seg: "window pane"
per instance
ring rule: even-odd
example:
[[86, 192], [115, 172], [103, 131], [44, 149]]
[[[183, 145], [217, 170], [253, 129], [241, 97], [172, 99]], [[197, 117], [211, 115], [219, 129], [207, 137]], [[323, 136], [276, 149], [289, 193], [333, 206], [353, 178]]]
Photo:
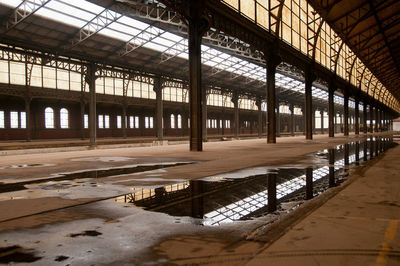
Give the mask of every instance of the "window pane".
[[20, 128], [26, 128], [26, 112], [20, 112]]
[[18, 118], [18, 112], [12, 112], [14, 111], [10, 112], [10, 122], [11, 128], [17, 128], [19, 127]]
[[104, 127], [106, 128], [110, 128], [110, 126], [109, 115], [104, 115]]
[[98, 128], [104, 128], [104, 119], [103, 115], [98, 115]]
[[86, 130], [89, 126], [87, 125], [89, 125], [88, 116], [87, 114], [84, 114], [84, 127]]
[[170, 125], [173, 130], [175, 127], [175, 116], [172, 114], [171, 113], [170, 120]]
[[63, 107], [60, 111], [60, 127], [63, 129], [67, 129], [69, 127], [69, 123], [68, 110], [64, 108]]
[[178, 115], [177, 118], [177, 128], [182, 128], [182, 119], [181, 115]]
[[54, 128], [54, 112], [52, 108], [48, 107], [45, 110], [45, 128]]
[[139, 128], [139, 116], [135, 116], [135, 128]]
[[121, 120], [121, 116], [117, 116], [117, 128], [121, 128], [122, 126]]
[[153, 128], [154, 126], [153, 121], [153, 117], [150, 117], [150, 128]]
[[129, 126], [130, 128], [134, 128], [134, 118], [135, 117], [131, 116], [129, 118]]
[[0, 128], [5, 128], [4, 113], [4, 111], [0, 111]]

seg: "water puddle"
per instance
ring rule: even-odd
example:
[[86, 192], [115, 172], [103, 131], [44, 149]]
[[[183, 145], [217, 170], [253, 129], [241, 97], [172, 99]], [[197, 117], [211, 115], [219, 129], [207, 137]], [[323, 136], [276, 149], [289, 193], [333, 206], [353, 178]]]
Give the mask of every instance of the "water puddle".
[[31, 168], [36, 168], [47, 167], [56, 166], [56, 164], [22, 164], [18, 165], [14, 165], [2, 166], [1, 165], [0, 170], [7, 169], [19, 169], [24, 168], [22, 169]]
[[[104, 169], [98, 169], [86, 171], [72, 172], [74, 173], [57, 174], [57, 176], [43, 179], [39, 179], [14, 183], [0, 183], [0, 193], [18, 191], [22, 190], [27, 189], [27, 185], [51, 182], [71, 180], [84, 179], [92, 179], [123, 175], [138, 173], [163, 169], [165, 168], [190, 164], [194, 162], [176, 162], [174, 163], [150, 164], [137, 165], [133, 166], [116, 167]], [[52, 184], [49, 186], [59, 186], [59, 189], [63, 187], [62, 183], [58, 184]], [[65, 187], [69, 187], [66, 183]], [[92, 184], [96, 186], [96, 183]]]
[[206, 178], [199, 180], [194, 180], [153, 188], [134, 188], [135, 193], [128, 194], [115, 199], [115, 201], [134, 204], [147, 210], [166, 213], [172, 216], [187, 216], [198, 218], [196, 221], [203, 225], [213, 226], [236, 221], [253, 219], [278, 210], [288, 212], [296, 208], [307, 200], [317, 196], [331, 187], [340, 185], [348, 176], [349, 170], [364, 164], [369, 160], [397, 144], [388, 138], [372, 138], [365, 141], [358, 141], [340, 145], [332, 149], [326, 149], [309, 155], [315, 162], [305, 167], [293, 167], [285, 165], [281, 167], [258, 167]]
[[71, 234], [67, 236], [74, 238], [80, 236], [88, 236], [95, 237], [103, 234], [99, 232], [94, 230], [86, 230], [86, 231], [79, 233]]
[[15, 262], [19, 263], [28, 262], [34, 262], [41, 259], [43, 257], [39, 257], [35, 255], [34, 250], [30, 249], [26, 249], [20, 246], [16, 245], [12, 246], [4, 247], [0, 247], [0, 263], [2, 264], [6, 264]]

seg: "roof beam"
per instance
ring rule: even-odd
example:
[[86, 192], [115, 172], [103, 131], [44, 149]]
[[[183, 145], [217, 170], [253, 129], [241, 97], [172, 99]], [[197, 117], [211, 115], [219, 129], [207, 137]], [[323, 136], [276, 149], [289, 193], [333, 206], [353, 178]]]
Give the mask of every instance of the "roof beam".
[[41, 8], [47, 4], [50, 0], [25, 0], [13, 10], [12, 13], [7, 20], [6, 25], [6, 32], [8, 31], [17, 25], [36, 12]]
[[93, 19], [89, 21], [80, 29], [79, 30], [76, 37], [72, 40], [72, 45], [67, 48], [72, 48], [84, 41], [108, 26], [112, 23], [116, 21], [121, 17], [122, 17], [122, 14], [117, 13], [106, 8], [102, 11], [102, 12], [96, 15]]
[[137, 49], [150, 42], [163, 34], [165, 31], [151, 25], [149, 25], [149, 26], [142, 30], [141, 32], [134, 36], [124, 44], [124, 46], [118, 53], [119, 56], [124, 56]]

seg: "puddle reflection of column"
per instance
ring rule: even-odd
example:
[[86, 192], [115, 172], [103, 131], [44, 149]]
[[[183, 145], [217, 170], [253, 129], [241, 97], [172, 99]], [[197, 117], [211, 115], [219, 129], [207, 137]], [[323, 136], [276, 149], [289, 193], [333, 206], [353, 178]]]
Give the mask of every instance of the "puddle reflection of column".
[[329, 169], [329, 187], [334, 187], [335, 185], [335, 169], [334, 165], [335, 161], [335, 155], [336, 149], [329, 149], [328, 151]]
[[355, 142], [355, 155], [356, 165], [359, 165], [360, 155], [360, 144], [357, 140], [357, 142]]
[[380, 149], [379, 151], [380, 148], [379, 147], [380, 141], [378, 137], [376, 137], [375, 142], [375, 153], [377, 157], [380, 153]]
[[370, 146], [369, 144], [370, 148], [370, 159], [374, 158], [374, 146], [375, 144], [373, 139], [371, 136], [370, 142]]
[[366, 139], [363, 143], [363, 154], [364, 152], [363, 160], [366, 161], [368, 160], [368, 155], [367, 157], [368, 149], [368, 144]]
[[268, 210], [269, 212], [273, 212], [276, 211], [277, 207], [277, 196], [276, 192], [277, 178], [277, 173], [269, 173], [267, 175], [268, 196]]
[[204, 183], [200, 181], [193, 180], [191, 181], [190, 182], [191, 191], [192, 203], [192, 217], [197, 218], [203, 218], [204, 214], [204, 204], [202, 195], [204, 188]]
[[155, 188], [154, 193], [155, 191], [155, 199], [157, 203], [157, 204], [161, 205], [164, 201], [164, 197], [167, 193], [165, 187], [157, 187], [159, 188]]
[[308, 200], [313, 198], [313, 169], [311, 167], [307, 167], [309, 168], [306, 168], [306, 199]]
[[[349, 144], [345, 143], [347, 144], [344, 144], [344, 165], [347, 166], [349, 165]], [[346, 166], [345, 169], [346, 171]]]

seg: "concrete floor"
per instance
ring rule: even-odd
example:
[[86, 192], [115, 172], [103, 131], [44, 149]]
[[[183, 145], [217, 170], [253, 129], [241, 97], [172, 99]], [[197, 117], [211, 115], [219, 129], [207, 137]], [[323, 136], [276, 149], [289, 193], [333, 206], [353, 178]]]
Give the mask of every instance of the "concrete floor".
[[[332, 139], [320, 134], [311, 141], [306, 141], [303, 136], [298, 137], [278, 138], [277, 144], [266, 144], [266, 139], [215, 142], [205, 143], [203, 152], [189, 152], [187, 144], [167, 146], [70, 151], [65, 147], [64, 152], [11, 155], [1, 156], [0, 169], [0, 181], [11, 185], [20, 182], [28, 182], [28, 189], [0, 193], [0, 258], [20, 252], [38, 258], [34, 263], [38, 265], [85, 265], [92, 264], [101, 265], [160, 264], [164, 263], [185, 264], [239, 264], [304, 265], [400, 265], [400, 234], [399, 229], [400, 209], [400, 147], [393, 148], [353, 173], [351, 178], [344, 184], [308, 202], [278, 223], [268, 226], [268, 217], [252, 221], [240, 222], [217, 227], [199, 226], [191, 217], [173, 217], [165, 214], [149, 212], [114, 201], [115, 196], [127, 193], [135, 187], [144, 186], [152, 187], [162, 184], [171, 184], [261, 165], [310, 165], [314, 159], [303, 155], [323, 149], [363, 138], [338, 136]], [[59, 181], [54, 178], [66, 173], [149, 164], [166, 164], [176, 162], [198, 162], [149, 172], [128, 174], [105, 178], [92, 178]], [[32, 181], [46, 179], [51, 182], [37, 183]], [[3, 248], [14, 246], [18, 248], [9, 250]]]

